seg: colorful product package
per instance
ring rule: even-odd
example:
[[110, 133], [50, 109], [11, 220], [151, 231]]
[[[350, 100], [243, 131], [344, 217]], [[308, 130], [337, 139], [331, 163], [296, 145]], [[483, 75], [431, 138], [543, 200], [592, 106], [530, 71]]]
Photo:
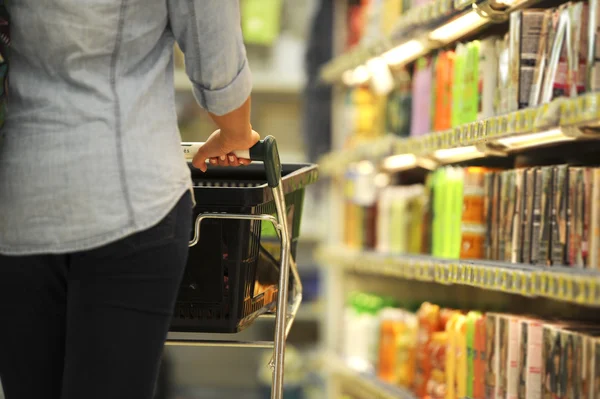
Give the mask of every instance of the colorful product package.
[[569, 171], [569, 201], [571, 213], [571, 228], [569, 231], [569, 237], [568, 252], [569, 250], [568, 263], [571, 267], [583, 268], [588, 266], [589, 250], [589, 224], [591, 212], [592, 172], [591, 168], [581, 167], [571, 167]]
[[526, 184], [525, 169], [517, 169], [515, 172], [515, 203], [512, 227], [511, 248], [512, 250], [510, 258], [510, 262], [517, 263], [523, 262], [523, 222], [525, 202], [526, 201], [525, 192]]
[[481, 320], [482, 316], [479, 312], [472, 311], [467, 314], [466, 323], [467, 372], [466, 383], [466, 393], [465, 397], [471, 398], [475, 398], [475, 382], [477, 370], [476, 365], [478, 361], [479, 354], [477, 344], [477, 323]]
[[452, 127], [458, 126], [464, 123], [464, 117], [463, 113], [465, 100], [465, 89], [466, 65], [468, 54], [468, 47], [464, 44], [458, 44], [455, 51], [454, 64], [454, 74], [452, 92]]
[[414, 380], [414, 365], [416, 353], [417, 325], [416, 316], [403, 310], [388, 308], [381, 311], [381, 334], [379, 350], [379, 356], [378, 377], [384, 381], [397, 385], [404, 386], [411, 386]]
[[500, 258], [501, 224], [502, 187], [503, 181], [501, 172], [498, 172], [494, 181], [494, 188], [492, 202], [492, 255], [491, 260], [500, 260]]
[[529, 103], [529, 107], [534, 107], [539, 105], [541, 101], [542, 89], [543, 82], [549, 55], [548, 52], [549, 30], [551, 29], [553, 12], [550, 10], [545, 10], [541, 30], [536, 62], [534, 72], [534, 80], [532, 85]]
[[544, 82], [542, 88], [542, 103], [547, 103], [558, 97], [564, 96], [567, 91], [567, 76], [568, 72], [567, 47], [567, 32], [569, 25], [569, 16], [568, 5], [563, 5], [554, 11], [552, 17], [552, 23], [549, 30], [548, 43], [549, 47], [547, 51], [549, 55], [545, 73], [544, 74]]
[[473, 399], [485, 399], [486, 357], [486, 316], [482, 315], [475, 323], [474, 352], [474, 365], [473, 388]]
[[525, 172], [525, 185], [524, 189], [525, 193], [525, 197], [523, 213], [523, 239], [522, 262], [527, 264], [532, 263], [532, 236], [534, 220], [535, 206], [534, 208], [535, 201], [537, 168], [528, 168]]
[[544, 10], [527, 9], [514, 12], [510, 15], [509, 33], [510, 39], [510, 79], [509, 112], [528, 107], [531, 95], [531, 89], [534, 83], [535, 68], [544, 19]]
[[442, 131], [452, 128], [452, 91], [454, 75], [454, 63], [455, 55], [454, 51], [441, 51], [436, 59], [435, 70], [435, 113], [433, 123], [433, 131]]
[[479, 112], [480, 102], [480, 82], [479, 73], [480, 69], [479, 65], [480, 55], [480, 42], [476, 40], [466, 44], [466, 62], [464, 68], [463, 100], [461, 114], [462, 117], [461, 124], [473, 122], [477, 120]]
[[440, 307], [429, 303], [423, 303], [417, 313], [418, 323], [418, 331], [416, 353], [416, 370], [414, 386], [414, 391], [416, 395], [421, 397], [425, 395], [427, 391], [427, 382], [431, 379], [432, 366], [431, 359], [428, 355], [427, 349], [430, 344], [432, 338], [432, 334], [441, 330]]
[[411, 136], [420, 136], [431, 132], [431, 108], [432, 86], [433, 75], [431, 58], [425, 57], [418, 60], [415, 67], [415, 71], [413, 77], [413, 92], [412, 97], [413, 101], [411, 113]]
[[485, 181], [486, 168], [470, 167], [464, 170], [464, 177], [463, 202], [461, 230], [460, 259], [483, 259], [485, 255], [486, 222], [485, 217]]
[[386, 107], [386, 131], [399, 137], [406, 137], [410, 136], [412, 99], [411, 84], [410, 76], [406, 70], [402, 69], [394, 74], [396, 84], [394, 90], [388, 95]]
[[446, 399], [446, 357], [448, 350], [449, 341], [447, 332], [437, 332], [432, 334], [432, 338], [430, 346], [430, 356], [432, 360], [432, 373], [427, 385], [427, 397], [433, 399]]
[[496, 395], [496, 390], [499, 373], [499, 357], [500, 349], [498, 337], [499, 337], [499, 329], [500, 325], [499, 321], [500, 315], [496, 313], [487, 313], [485, 319], [486, 338], [485, 341], [486, 346], [485, 389], [485, 399], [494, 399], [501, 398]]
[[600, 1], [596, 0], [589, 0], [588, 27], [587, 37], [586, 76], [586, 92], [592, 92], [600, 90]]
[[489, 118], [496, 115], [496, 93], [498, 85], [498, 43], [501, 39], [497, 37], [490, 37], [480, 41], [479, 52], [479, 60], [478, 64], [479, 70], [478, 74], [479, 82], [479, 93], [478, 120]]
[[568, 207], [568, 165], [561, 165], [554, 167], [552, 208], [551, 209], [551, 261], [552, 265], [567, 265], [568, 241], [568, 223], [569, 217], [567, 213]]
[[546, 324], [543, 328], [543, 375], [542, 394], [543, 399], [547, 399], [562, 398], [561, 383], [561, 371], [563, 351], [561, 335], [559, 327], [554, 325]]
[[553, 171], [552, 167], [543, 167], [536, 170], [536, 177], [534, 201], [531, 246], [531, 263], [539, 265], [549, 265], [550, 257], [550, 212], [552, 201], [552, 191]]
[[[515, 190], [514, 177], [514, 171], [510, 170], [500, 172], [500, 176], [502, 191], [501, 189], [499, 204], [500, 204], [499, 217], [499, 235], [498, 256], [497, 260], [504, 261], [508, 261], [510, 260], [512, 237], [512, 216], [514, 212], [514, 194]], [[506, 256], [507, 252], [509, 255], [507, 260]]]
[[511, 111], [510, 103], [511, 95], [511, 75], [510, 70], [511, 70], [509, 38], [508, 33], [503, 40], [498, 43], [498, 80], [497, 105], [496, 104], [497, 114], [504, 114]]
[[493, 223], [492, 225], [493, 217], [497, 214], [493, 210], [493, 201], [496, 173], [494, 172], [489, 172], [485, 174], [484, 187], [485, 196], [484, 199], [484, 216], [486, 228], [486, 232], [484, 244], [485, 252], [485, 259], [489, 260], [494, 259], [493, 254]]
[[520, 317], [510, 316], [505, 316], [508, 332], [508, 350], [507, 362], [504, 367], [507, 369], [506, 382], [506, 399], [518, 399], [520, 370], [520, 362], [522, 359], [522, 348], [521, 344], [522, 334], [522, 326]]
[[593, 269], [600, 269], [600, 168], [593, 168], [591, 171], [591, 180], [592, 188], [591, 207], [589, 227], [589, 249], [588, 268]]
[[467, 394], [468, 360], [467, 355], [467, 317], [461, 314], [458, 318], [454, 327], [454, 341], [455, 349], [457, 353], [456, 358], [456, 372], [455, 376], [456, 398], [465, 398]]
[[541, 321], [530, 319], [524, 319], [522, 322], [521, 331], [522, 335], [521, 342], [521, 356], [520, 368], [519, 399], [542, 399], [542, 372], [543, 360], [542, 356], [543, 332], [543, 325]]
[[508, 364], [509, 356], [509, 350], [510, 344], [509, 339], [510, 315], [500, 314], [497, 321], [498, 325], [496, 341], [497, 352], [496, 365], [496, 388], [495, 392], [496, 398], [506, 398], [508, 378], [509, 362]]

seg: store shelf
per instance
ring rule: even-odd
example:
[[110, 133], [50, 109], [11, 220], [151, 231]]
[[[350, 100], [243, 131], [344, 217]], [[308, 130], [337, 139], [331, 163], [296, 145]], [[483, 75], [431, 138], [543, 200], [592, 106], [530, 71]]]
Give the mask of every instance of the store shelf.
[[[334, 174], [343, 173], [349, 164], [365, 160], [379, 163], [393, 155], [411, 155], [402, 164], [404, 168], [412, 168], [423, 164], [422, 160], [427, 160], [429, 165], [441, 165], [464, 160], [469, 157], [478, 158], [494, 155], [505, 155], [515, 151], [539, 147], [558, 142], [570, 142], [576, 140], [600, 140], [600, 135], [595, 129], [600, 125], [600, 93], [591, 93], [574, 98], [561, 98], [540, 107], [525, 109], [505, 115], [494, 117], [460, 126], [446, 131], [431, 133], [423, 136], [403, 139], [387, 136], [352, 149], [330, 153], [320, 161], [320, 169], [323, 174]], [[445, 157], [440, 157], [439, 150], [450, 150]]]
[[342, 383], [343, 391], [354, 394], [364, 399], [417, 399], [409, 390], [390, 385], [379, 380], [376, 377], [356, 372], [349, 367], [341, 360], [336, 355], [331, 356], [327, 356], [326, 362], [328, 371]]
[[390, 35], [372, 41], [367, 45], [360, 45], [333, 59], [322, 68], [320, 77], [325, 82], [330, 83], [343, 82], [350, 85], [344, 75], [354, 70], [358, 67], [366, 65], [369, 60], [381, 57], [389, 64], [396, 66], [402, 65], [413, 61], [418, 57], [456, 42], [462, 38], [473, 34], [494, 23], [503, 22], [507, 20], [511, 12], [534, 5], [536, 0], [477, 1], [471, 0], [434, 0], [428, 4], [411, 9], [400, 17], [395, 28]]
[[341, 248], [326, 247], [319, 250], [317, 256], [323, 263], [356, 272], [449, 285], [458, 284], [531, 297], [545, 297], [555, 300], [596, 307], [600, 307], [600, 271], [557, 266], [546, 268], [546, 267], [479, 260], [447, 260], [418, 255], [389, 255], [373, 252], [362, 252]]
[[[299, 94], [303, 91], [304, 83], [301, 79], [281, 79], [282, 74], [267, 74], [253, 73], [253, 93], [278, 94]], [[191, 91], [192, 87], [190, 80], [184, 71], [180, 70], [175, 70], [174, 82], [175, 90], [180, 92]]]

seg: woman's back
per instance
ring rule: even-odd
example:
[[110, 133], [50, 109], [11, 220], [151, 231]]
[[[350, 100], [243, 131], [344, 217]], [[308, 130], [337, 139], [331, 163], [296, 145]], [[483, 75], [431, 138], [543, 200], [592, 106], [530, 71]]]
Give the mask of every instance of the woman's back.
[[169, 27], [169, 5], [166, 0], [17, 0], [10, 4], [12, 47], [8, 115], [4, 131], [4, 142], [0, 149], [0, 245], [0, 252], [21, 254], [76, 251], [100, 245], [135, 231], [147, 228], [161, 220], [189, 186], [189, 173], [180, 149], [173, 95], [172, 53], [174, 37]]

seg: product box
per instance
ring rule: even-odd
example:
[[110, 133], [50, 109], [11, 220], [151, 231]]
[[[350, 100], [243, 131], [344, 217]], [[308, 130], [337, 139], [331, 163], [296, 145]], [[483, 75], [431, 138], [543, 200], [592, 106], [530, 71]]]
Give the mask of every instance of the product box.
[[589, 229], [589, 249], [588, 268], [593, 269], [600, 269], [600, 168], [594, 168], [591, 172], [592, 195], [591, 200], [591, 209], [590, 216], [591, 214]]
[[586, 69], [586, 91], [591, 92], [600, 90], [600, 0], [589, 0], [588, 26], [587, 41], [587, 54], [586, 58], [587, 62]]
[[550, 235], [551, 231], [550, 224], [550, 212], [552, 201], [552, 191], [553, 171], [553, 167], [542, 167], [536, 171], [536, 186], [534, 202], [534, 206], [531, 251], [532, 249], [532, 264], [543, 265], [549, 266], [550, 262]]
[[568, 222], [569, 218], [567, 213], [568, 207], [568, 165], [561, 165], [554, 167], [553, 182], [553, 190], [551, 213], [551, 261], [552, 265], [567, 265], [568, 241]]
[[454, 51], [443, 51], [439, 53], [436, 61], [435, 70], [435, 115], [433, 123], [433, 127], [434, 131], [442, 131], [452, 128], [452, 90], [454, 78], [454, 69], [455, 55]]
[[496, 387], [496, 398], [506, 398], [507, 393], [509, 372], [510, 367], [509, 358], [509, 349], [511, 346], [509, 339], [511, 316], [503, 314], [498, 317], [498, 333], [496, 339], [498, 354], [497, 360]]
[[500, 331], [500, 321], [499, 323], [500, 314], [494, 313], [487, 313], [485, 319], [486, 336], [485, 341], [486, 348], [485, 352], [486, 356], [485, 377], [485, 399], [499, 399], [502, 398], [496, 395], [496, 391], [500, 368], [499, 367], [500, 340], [498, 339]]
[[515, 111], [515, 110], [528, 107], [530, 98], [532, 85], [534, 84], [534, 76], [538, 50], [544, 21], [544, 10], [532, 9], [513, 12], [510, 16], [509, 26], [510, 48], [509, 46], [510, 59], [510, 92], [509, 111]]
[[431, 132], [431, 106], [433, 73], [432, 66], [432, 61], [430, 57], [423, 57], [416, 62], [415, 71], [413, 77], [413, 86], [412, 97], [413, 101], [411, 113], [411, 136], [420, 136]]
[[455, 376], [456, 398], [463, 398], [467, 397], [468, 360], [467, 355], [467, 317], [461, 314], [457, 319], [454, 328], [454, 342], [456, 353], [456, 372]]
[[520, 317], [506, 316], [503, 318], [506, 320], [508, 332], [508, 337], [507, 362], [505, 366], [507, 370], [505, 394], [507, 399], [518, 399], [519, 387], [520, 365], [522, 348], [521, 345], [522, 334], [521, 330], [522, 326]]
[[473, 389], [473, 399], [485, 399], [486, 359], [486, 316], [484, 315], [475, 322], [474, 351], [474, 366]]
[[525, 170], [525, 182], [524, 186], [525, 198], [523, 210], [523, 240], [522, 259], [523, 263], [529, 264], [532, 263], [532, 236], [534, 221], [535, 219], [539, 224], [534, 214], [535, 208], [534, 206], [536, 198], [536, 184], [537, 168], [530, 168]]
[[395, 83], [395, 89], [387, 96], [386, 111], [386, 131], [399, 137], [406, 137], [410, 136], [411, 122], [412, 94], [411, 89], [411, 79], [409, 74], [404, 68], [399, 71], [394, 73]]
[[462, 113], [462, 124], [476, 121], [479, 113], [480, 99], [480, 81], [479, 74], [480, 68], [479, 64], [480, 56], [480, 50], [481, 44], [477, 39], [468, 43], [467, 45], [466, 63], [464, 69], [464, 84]]
[[583, 2], [576, 2], [568, 6], [569, 24], [569, 34], [566, 39], [570, 41], [567, 46], [571, 51], [568, 56], [567, 90], [565, 94], [570, 97], [574, 97], [584, 92], [586, 85], [586, 79], [587, 53], [589, 34], [588, 30], [589, 14], [590, 10], [588, 4]]
[[510, 71], [511, 69], [510, 56], [509, 35], [507, 34], [502, 41], [498, 42], [498, 86], [496, 104], [496, 114], [503, 114], [508, 113], [512, 110], [509, 105], [511, 97], [510, 89], [511, 87], [511, 75]]
[[562, 398], [561, 383], [561, 370], [563, 351], [561, 333], [560, 329], [556, 326], [548, 324], [543, 326], [543, 376], [542, 395], [543, 399], [549, 399]]
[[512, 256], [512, 236], [513, 218], [515, 210], [515, 170], [508, 170], [501, 172], [502, 187], [500, 203], [500, 209], [499, 232], [500, 238], [498, 250], [498, 261], [510, 261]]
[[485, 214], [485, 178], [486, 168], [470, 167], [464, 170], [464, 185], [462, 199], [462, 213], [461, 232], [460, 255], [460, 259], [482, 259], [485, 255], [485, 237], [486, 233]]
[[478, 352], [476, 330], [477, 324], [482, 317], [481, 313], [473, 311], [467, 314], [466, 323], [466, 336], [467, 358], [466, 398], [475, 398], [475, 382], [477, 370], [476, 368], [477, 360], [479, 356]]
[[584, 167], [571, 167], [569, 173], [569, 201], [571, 212], [571, 228], [569, 231], [569, 242], [568, 246], [569, 252], [569, 257], [568, 261], [570, 266], [581, 268], [587, 267], [588, 263], [589, 245], [589, 223], [591, 215], [591, 202], [592, 189], [591, 185], [592, 169]]
[[452, 126], [455, 127], [464, 123], [465, 119], [463, 114], [465, 99], [465, 88], [466, 66], [468, 54], [468, 49], [466, 45], [461, 43], [457, 45], [455, 52], [454, 63], [454, 75], [452, 91]]
[[517, 169], [515, 172], [515, 203], [512, 227], [511, 248], [512, 250], [510, 258], [511, 262], [515, 263], [519, 263], [523, 262], [523, 224], [525, 201], [527, 200], [525, 196], [526, 180], [526, 169]]
[[493, 217], [498, 215], [493, 209], [494, 203], [493, 199], [494, 195], [495, 181], [497, 175], [496, 172], [489, 172], [485, 174], [484, 183], [484, 216], [486, 228], [486, 232], [484, 244], [485, 252], [485, 259], [494, 259], [493, 250], [494, 227], [493, 222]]
[[549, 55], [548, 54], [548, 47], [549, 35], [552, 24], [553, 10], [545, 10], [544, 13], [539, 42], [534, 73], [534, 78], [531, 90], [529, 104], [530, 107], [534, 107], [539, 105], [541, 101], [542, 89], [543, 82]]
[[540, 321], [531, 319], [525, 319], [521, 321], [521, 354], [520, 369], [519, 392], [519, 399], [542, 399], [542, 372], [543, 360], [542, 355], [543, 333], [543, 325]]
[[478, 64], [479, 70], [478, 74], [479, 80], [478, 86], [479, 90], [478, 120], [489, 118], [496, 115], [496, 96], [498, 84], [498, 44], [501, 39], [498, 37], [490, 37], [480, 41], [479, 48], [479, 60]]
[[544, 77], [544, 82], [542, 88], [542, 103], [547, 103], [558, 97], [564, 96], [567, 91], [568, 58], [567, 47], [567, 32], [569, 25], [569, 16], [568, 5], [564, 5], [553, 11], [552, 20], [549, 31], [548, 42], [548, 60]]

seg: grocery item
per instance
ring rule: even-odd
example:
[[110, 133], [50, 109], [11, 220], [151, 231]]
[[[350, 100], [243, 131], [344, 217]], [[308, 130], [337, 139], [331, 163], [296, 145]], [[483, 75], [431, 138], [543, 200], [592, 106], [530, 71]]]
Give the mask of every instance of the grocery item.
[[554, 168], [553, 194], [551, 214], [551, 261], [552, 265], [567, 265], [568, 243], [568, 229], [569, 225], [568, 204], [568, 189], [569, 185], [568, 178], [568, 165], [561, 165]]
[[476, 365], [478, 361], [479, 353], [476, 342], [477, 338], [476, 332], [477, 324], [482, 317], [481, 313], [474, 311], [472, 311], [467, 314], [466, 321], [466, 357], [467, 361], [466, 380], [466, 392], [465, 396], [471, 398], [475, 398], [475, 384], [477, 369]]
[[509, 30], [510, 42], [509, 48], [510, 68], [509, 102], [508, 111], [513, 111], [519, 109], [528, 107], [531, 95], [531, 89], [534, 82], [535, 68], [543, 27], [545, 10], [529, 9], [511, 13]]
[[381, 323], [381, 328], [379, 344], [379, 361], [377, 371], [378, 377], [384, 381], [395, 385], [406, 386], [411, 386], [414, 380], [414, 374], [415, 352], [417, 333], [417, 320], [415, 315], [406, 311], [401, 309], [388, 308], [381, 311], [380, 315]]
[[419, 59], [416, 63], [413, 79], [412, 97], [413, 101], [411, 113], [411, 136], [420, 136], [431, 132], [432, 128], [431, 121], [431, 109], [432, 87], [433, 75], [431, 58], [425, 57]]
[[475, 323], [474, 348], [474, 359], [473, 392], [473, 399], [485, 399], [486, 355], [486, 315], [482, 315]]
[[433, 131], [442, 131], [452, 128], [452, 114], [453, 100], [452, 96], [454, 73], [454, 63], [455, 55], [454, 51], [443, 51], [438, 54], [435, 63], [435, 102], [433, 124]]
[[500, 315], [495, 313], [486, 313], [486, 351], [485, 386], [485, 399], [493, 399], [500, 398], [496, 392], [499, 374], [500, 356], [500, 343], [499, 339], [500, 325], [499, 321]]
[[422, 397], [427, 393], [427, 382], [431, 379], [432, 365], [432, 359], [428, 356], [427, 349], [430, 345], [433, 333], [441, 331], [440, 307], [426, 302], [422, 304], [417, 313], [417, 316], [419, 324], [416, 353], [416, 371], [414, 387], [415, 394]]

